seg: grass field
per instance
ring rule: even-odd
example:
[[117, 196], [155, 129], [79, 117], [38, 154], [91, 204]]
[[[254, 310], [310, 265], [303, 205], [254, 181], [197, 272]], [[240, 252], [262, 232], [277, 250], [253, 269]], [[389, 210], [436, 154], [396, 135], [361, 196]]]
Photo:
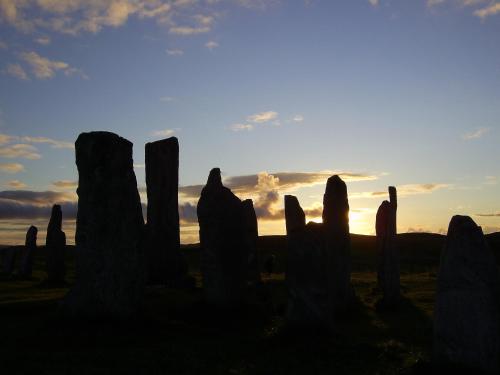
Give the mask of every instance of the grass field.
[[[380, 295], [376, 287], [376, 259], [374, 237], [353, 236], [353, 267], [352, 280], [359, 301], [353, 312], [339, 323], [338, 332], [332, 335], [315, 330], [294, 330], [285, 325], [286, 292], [284, 273], [286, 259], [285, 240], [282, 236], [262, 237], [259, 241], [261, 260], [270, 254], [277, 256], [276, 273], [269, 275], [263, 274], [263, 286], [250, 297], [248, 305], [240, 311], [214, 311], [204, 304], [200, 285], [192, 290], [179, 290], [157, 287], [147, 288], [145, 313], [131, 321], [94, 321], [68, 320], [58, 314], [58, 302], [69, 288], [48, 289], [40, 285], [45, 277], [43, 247], [36, 256], [33, 280], [25, 281], [8, 279], [4, 276], [0, 282], [0, 374], [106, 374], [110, 373], [159, 374], [387, 374], [426, 372], [425, 365], [430, 357], [436, 276], [440, 251], [445, 238], [437, 235], [409, 234], [400, 236], [402, 267], [401, 279], [404, 301], [399, 311], [381, 313], [374, 308]], [[199, 247], [186, 245], [184, 251], [191, 267], [190, 272], [199, 280]], [[73, 282], [73, 248], [68, 248], [69, 285]], [[488, 240], [498, 256], [500, 248], [499, 235], [490, 235]]]

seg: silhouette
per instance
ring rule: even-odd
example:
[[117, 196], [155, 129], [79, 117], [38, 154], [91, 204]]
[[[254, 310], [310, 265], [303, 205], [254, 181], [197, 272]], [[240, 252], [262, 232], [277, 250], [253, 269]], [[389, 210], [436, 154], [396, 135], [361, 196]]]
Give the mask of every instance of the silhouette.
[[38, 230], [35, 226], [31, 226], [28, 230], [26, 235], [25, 246], [21, 249], [19, 269], [18, 275], [22, 278], [31, 278], [32, 274], [33, 264], [33, 256], [37, 249], [37, 236]]
[[276, 260], [276, 256], [273, 254], [272, 254], [267, 257], [265, 262], [264, 267], [265, 270], [268, 275], [271, 275], [274, 271]]
[[167, 284], [172, 285], [179, 284], [186, 276], [184, 262], [180, 251], [178, 196], [179, 147], [177, 138], [173, 137], [167, 139], [145, 144], [146, 179], [148, 203], [147, 212], [147, 239], [146, 250], [148, 269], [148, 281], [152, 284]]
[[96, 316], [108, 315], [121, 317], [133, 314], [140, 308], [143, 296], [145, 280], [145, 263], [142, 245], [144, 226], [142, 211], [132, 159], [132, 143], [110, 132], [81, 133], [75, 144], [76, 152], [76, 162], [79, 174], [78, 198], [78, 211], [76, 227], [76, 284], [66, 297], [64, 304], [69, 313]]
[[197, 212], [200, 231], [201, 259], [201, 270], [205, 297], [209, 303], [222, 306], [237, 306], [245, 300], [245, 292], [248, 266], [247, 233], [247, 226], [242, 203], [230, 190], [222, 185], [220, 169], [215, 168], [210, 171], [207, 183], [203, 189], [197, 207]]
[[2, 250], [2, 272], [6, 275], [10, 275], [14, 272], [17, 255], [18, 251], [17, 252], [17, 247], [12, 246]]
[[379, 303], [379, 307], [384, 308], [394, 308], [398, 305], [400, 298], [400, 281], [399, 258], [398, 248], [396, 243], [397, 239], [396, 217], [397, 211], [397, 193], [395, 187], [389, 187], [389, 192], [390, 200], [382, 202], [377, 212], [376, 219], [377, 250], [379, 255], [379, 263], [377, 279], [379, 287], [382, 290], [383, 296]]
[[257, 217], [254, 208], [253, 203], [251, 199], [247, 199], [242, 202], [242, 208], [244, 213], [245, 221], [246, 233], [245, 237], [247, 241], [248, 256], [247, 265], [248, 273], [247, 280], [250, 285], [255, 285], [261, 281], [257, 247], [258, 243], [258, 226]]
[[437, 284], [437, 292], [434, 316], [434, 357], [437, 363], [447, 363], [464, 365], [485, 371], [497, 373], [499, 368], [498, 362], [500, 351], [500, 316], [499, 307], [500, 278], [494, 255], [485, 240], [481, 227], [477, 226], [469, 216], [454, 216], [450, 222], [445, 246], [442, 252]]
[[66, 269], [65, 262], [66, 238], [65, 234], [62, 230], [62, 211], [60, 205], [54, 205], [52, 211], [49, 223], [47, 228], [46, 243], [48, 284], [65, 284]]
[[333, 329], [335, 325], [335, 316], [348, 310], [352, 303], [354, 295], [350, 280], [350, 239], [348, 219], [349, 206], [347, 199], [347, 189], [345, 183], [337, 176], [332, 176], [328, 180], [324, 197], [323, 224], [311, 222], [305, 225], [305, 215], [296, 197], [289, 195], [285, 196], [285, 210], [288, 250], [288, 262], [286, 276], [289, 297], [288, 299], [287, 320], [293, 323], [301, 323], [327, 326]]

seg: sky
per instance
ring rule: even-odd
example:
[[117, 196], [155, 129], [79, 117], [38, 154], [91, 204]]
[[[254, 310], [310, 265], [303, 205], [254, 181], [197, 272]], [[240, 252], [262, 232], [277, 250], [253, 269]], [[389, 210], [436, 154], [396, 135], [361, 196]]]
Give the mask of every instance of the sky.
[[46, 0], [0, 0], [0, 244], [22, 243], [31, 223], [39, 227], [39, 243], [44, 243], [51, 204], [63, 204], [64, 228], [70, 243], [74, 243], [77, 175], [73, 143], [81, 132], [104, 130], [114, 132], [133, 142], [135, 171], [142, 202], [145, 206], [144, 144], [175, 135], [180, 143], [180, 191], [181, 240], [185, 243], [198, 241], [196, 204], [211, 167], [221, 167], [225, 184], [242, 199], [252, 198], [259, 218], [259, 234], [284, 234], [283, 195], [296, 194], [309, 220], [320, 221], [322, 200], [327, 177], [338, 173], [346, 181], [349, 193], [351, 233], [374, 234], [376, 209], [387, 196], [387, 186], [396, 185], [399, 194], [398, 225], [399, 233], [421, 231], [445, 233], [450, 219], [455, 214], [470, 215], [486, 233], [500, 231], [500, 21], [500, 1], [490, 0]]

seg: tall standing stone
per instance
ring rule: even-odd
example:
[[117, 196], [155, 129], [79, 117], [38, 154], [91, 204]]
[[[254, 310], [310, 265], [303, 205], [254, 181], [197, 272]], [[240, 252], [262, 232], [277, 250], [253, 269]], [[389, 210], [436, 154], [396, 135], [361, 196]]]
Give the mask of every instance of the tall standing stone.
[[25, 278], [29, 278], [32, 276], [33, 262], [33, 258], [37, 248], [37, 237], [38, 229], [34, 226], [30, 226], [27, 232], [25, 242], [25, 246], [21, 249], [19, 269], [19, 276]]
[[18, 251], [18, 247], [12, 246], [2, 250], [2, 272], [7, 275], [11, 275], [14, 272], [15, 268], [15, 263]]
[[248, 251], [246, 241], [246, 223], [241, 200], [222, 184], [219, 168], [214, 168], [210, 172], [206, 186], [202, 190], [200, 199], [197, 206], [197, 212], [200, 229], [201, 257], [201, 269], [205, 296], [208, 302], [216, 305], [229, 307], [236, 306], [244, 301], [245, 295], [247, 272]]
[[380, 307], [395, 308], [400, 301], [400, 273], [399, 254], [397, 246], [397, 231], [396, 227], [397, 211], [397, 193], [395, 187], [389, 187], [389, 192], [390, 200], [382, 202], [377, 212], [376, 221], [377, 248], [379, 256], [378, 283], [383, 293], [383, 297], [380, 303]]
[[132, 157], [132, 143], [110, 132], [81, 133], [75, 144], [76, 152], [76, 162], [79, 174], [78, 197], [78, 209], [76, 229], [76, 284], [65, 299], [65, 306], [71, 314], [91, 316], [109, 316], [126, 317], [136, 312], [142, 304], [145, 280], [145, 264], [142, 246], [144, 223]]
[[252, 199], [247, 199], [242, 202], [242, 207], [245, 219], [246, 237], [248, 253], [248, 257], [247, 280], [250, 285], [255, 285], [261, 281], [260, 274], [260, 270], [258, 254], [258, 223]]
[[145, 149], [146, 178], [148, 202], [147, 215], [147, 247], [148, 278], [149, 282], [155, 284], [175, 284], [185, 277], [182, 256], [180, 252], [178, 197], [179, 151], [179, 145], [176, 136], [166, 139], [146, 144]]
[[499, 370], [500, 338], [500, 278], [494, 255], [485, 240], [481, 227], [477, 226], [469, 216], [454, 216], [449, 225], [446, 241], [441, 257], [437, 283], [437, 291], [434, 321], [434, 357], [437, 362], [459, 364], [497, 374]]
[[64, 283], [66, 274], [65, 260], [66, 240], [65, 234], [62, 230], [62, 211], [60, 205], [54, 205], [52, 211], [47, 230], [46, 240], [47, 262], [48, 283]]
[[350, 278], [351, 267], [350, 258], [350, 240], [348, 216], [349, 207], [347, 197], [347, 189], [345, 183], [337, 176], [333, 176], [328, 180], [324, 198], [323, 223], [319, 224], [312, 222], [305, 224], [305, 215], [296, 197], [292, 196], [285, 196], [285, 210], [288, 250], [288, 260], [286, 276], [289, 296], [288, 300], [287, 319], [292, 322], [327, 326], [331, 328], [335, 327], [335, 318], [348, 309], [352, 302], [353, 294]]
[[325, 234], [326, 255], [328, 285], [329, 290], [328, 292], [330, 308], [335, 312], [343, 312], [347, 310], [352, 303], [354, 296], [354, 292], [351, 283], [351, 265], [350, 242], [349, 219], [349, 208], [347, 188], [346, 184], [337, 174], [328, 179], [323, 200], [323, 222]]

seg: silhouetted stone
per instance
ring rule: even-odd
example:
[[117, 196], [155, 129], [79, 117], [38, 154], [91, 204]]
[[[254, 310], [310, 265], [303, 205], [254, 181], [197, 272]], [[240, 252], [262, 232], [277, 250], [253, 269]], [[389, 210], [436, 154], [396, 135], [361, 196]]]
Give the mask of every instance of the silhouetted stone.
[[352, 303], [354, 295], [350, 280], [350, 239], [348, 219], [349, 206], [347, 199], [347, 189], [345, 183], [337, 176], [333, 176], [328, 181], [324, 197], [323, 224], [311, 222], [305, 225], [305, 215], [296, 197], [287, 195], [285, 199], [285, 210], [288, 250], [288, 261], [286, 275], [289, 296], [288, 301], [287, 319], [291, 322], [303, 324], [323, 325], [331, 328], [335, 327], [335, 317], [347, 310]]
[[397, 246], [397, 231], [396, 227], [397, 203], [397, 195], [395, 187], [389, 187], [389, 191], [390, 201], [383, 201], [377, 212], [376, 221], [377, 248], [380, 260], [378, 271], [378, 283], [383, 293], [383, 297], [379, 304], [380, 307], [389, 308], [396, 307], [400, 300], [400, 277], [399, 254]]
[[47, 230], [46, 241], [47, 265], [48, 283], [64, 283], [65, 281], [66, 270], [65, 263], [66, 238], [65, 234], [62, 230], [62, 213], [60, 205], [54, 205], [52, 211]]
[[16, 247], [12, 246], [13, 247], [9, 247], [2, 250], [2, 272], [5, 274], [9, 275], [13, 273], [14, 271], [16, 258], [17, 256], [17, 252], [18, 252]]
[[179, 146], [177, 138], [173, 137], [167, 139], [145, 144], [146, 179], [148, 203], [147, 214], [147, 239], [146, 252], [148, 267], [148, 283], [176, 285], [186, 277], [184, 264], [180, 251], [178, 195]]
[[441, 256], [437, 285], [437, 293], [434, 320], [434, 354], [436, 362], [458, 364], [480, 369], [487, 372], [498, 373], [499, 367], [498, 361], [500, 352], [500, 312], [499, 307], [500, 280], [495, 258], [485, 240], [481, 227], [477, 226], [469, 216], [454, 216], [449, 225], [445, 246]]
[[33, 262], [33, 258], [37, 248], [37, 236], [38, 230], [35, 226], [31, 226], [28, 230], [26, 235], [25, 246], [21, 249], [19, 269], [18, 275], [23, 278], [29, 278], [32, 276]]
[[134, 313], [140, 308], [143, 296], [145, 280], [145, 262], [142, 247], [144, 224], [135, 175], [133, 170], [132, 143], [110, 132], [81, 133], [75, 144], [76, 152], [76, 162], [79, 174], [78, 198], [78, 209], [76, 229], [76, 284], [66, 298], [64, 305], [70, 313], [79, 315], [127, 317]]
[[351, 264], [350, 243], [349, 220], [349, 209], [347, 187], [345, 183], [337, 174], [328, 179], [323, 200], [323, 222], [325, 234], [326, 255], [328, 286], [329, 290], [328, 292], [330, 309], [336, 313], [348, 310], [352, 303], [354, 298], [354, 291], [351, 284]]
[[203, 188], [197, 208], [197, 212], [200, 229], [201, 259], [201, 268], [204, 292], [208, 302], [222, 306], [235, 306], [243, 302], [245, 295], [247, 272], [248, 253], [246, 241], [246, 223], [241, 201], [227, 188], [222, 185], [219, 168], [214, 168], [210, 172], [206, 186]]
[[270, 275], [274, 272], [274, 269], [276, 261], [276, 257], [273, 253], [266, 258], [264, 266], [266, 272]]
[[258, 226], [257, 217], [254, 208], [253, 203], [251, 199], [247, 199], [242, 202], [242, 207], [246, 224], [246, 235], [248, 254], [248, 274], [247, 281], [252, 285], [261, 282], [258, 255]]

